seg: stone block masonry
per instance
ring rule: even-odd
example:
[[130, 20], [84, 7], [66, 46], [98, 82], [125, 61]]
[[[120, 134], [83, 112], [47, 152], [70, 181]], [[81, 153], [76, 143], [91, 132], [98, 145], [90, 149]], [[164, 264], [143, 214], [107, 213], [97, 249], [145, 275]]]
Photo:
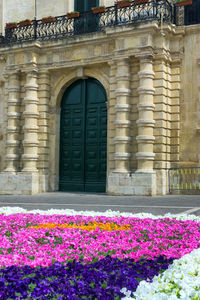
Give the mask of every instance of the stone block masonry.
[[8, 47], [0, 48], [0, 69], [3, 75], [2, 84], [0, 84], [0, 100], [3, 108], [1, 111], [3, 123], [0, 129], [2, 137], [0, 153], [1, 157], [0, 194], [31, 194], [59, 190], [60, 123], [61, 101], [64, 93], [76, 79], [96, 78], [104, 87], [107, 95], [107, 166], [106, 193], [116, 195], [164, 195], [168, 193], [168, 171], [170, 167], [191, 164], [195, 166], [199, 165], [198, 133], [199, 125], [199, 85], [196, 78], [200, 78], [200, 58], [196, 48], [192, 48], [194, 57], [189, 67], [190, 47], [193, 41], [200, 41], [199, 25], [185, 31], [170, 24], [162, 26], [166, 37], [161, 37], [159, 23], [151, 22], [138, 24], [137, 28], [127, 25], [108, 28], [103, 32], [71, 37], [62, 40], [24, 43]]

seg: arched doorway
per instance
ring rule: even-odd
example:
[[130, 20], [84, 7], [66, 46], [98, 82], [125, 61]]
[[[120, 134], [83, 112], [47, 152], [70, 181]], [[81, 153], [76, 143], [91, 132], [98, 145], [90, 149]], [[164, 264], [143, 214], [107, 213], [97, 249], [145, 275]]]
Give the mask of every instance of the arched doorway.
[[107, 99], [105, 90], [101, 83], [97, 80], [90, 77], [89, 79], [79, 80], [73, 83], [66, 91], [63, 96], [61, 104], [60, 138], [60, 156], [59, 187], [60, 191], [75, 191], [98, 192], [105, 192], [106, 186], [107, 145], [107, 110], [106, 103]]

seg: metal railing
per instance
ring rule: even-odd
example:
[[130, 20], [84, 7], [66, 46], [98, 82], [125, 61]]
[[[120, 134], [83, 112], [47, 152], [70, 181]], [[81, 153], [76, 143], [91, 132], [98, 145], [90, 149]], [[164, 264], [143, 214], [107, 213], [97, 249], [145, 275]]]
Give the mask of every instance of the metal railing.
[[29, 26], [21, 27], [19, 23], [16, 28], [5, 29], [5, 36], [0, 38], [0, 45], [4, 45], [28, 41], [38, 40], [45, 41], [65, 38], [70, 36], [74, 36], [87, 33], [104, 31], [108, 27], [118, 26], [126, 24], [131, 24], [148, 21], [155, 20], [166, 22], [173, 22], [174, 18], [172, 5], [166, 0], [156, 1], [158, 0], [150, 0], [148, 3], [136, 5], [134, 1], [132, 2], [131, 6], [120, 8], [116, 6], [107, 7], [105, 12], [94, 15], [92, 11], [82, 12], [78, 18], [69, 19], [65, 15], [56, 17], [54, 22], [45, 23], [41, 20], [33, 20]]
[[169, 183], [169, 193], [171, 193], [174, 191], [200, 191], [200, 167], [179, 167], [177, 168], [173, 168], [169, 169], [169, 175], [168, 173]]

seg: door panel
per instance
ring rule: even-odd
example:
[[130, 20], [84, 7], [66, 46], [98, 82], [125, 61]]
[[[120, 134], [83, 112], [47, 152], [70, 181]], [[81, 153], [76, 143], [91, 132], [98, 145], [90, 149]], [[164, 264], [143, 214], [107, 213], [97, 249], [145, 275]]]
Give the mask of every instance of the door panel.
[[83, 181], [84, 175], [84, 120], [83, 116], [84, 112], [84, 103], [81, 97], [84, 87], [82, 83], [78, 81], [69, 88], [63, 97], [61, 109], [61, 123], [60, 146], [60, 190], [62, 191], [71, 188], [78, 191], [84, 191], [84, 183]]
[[[88, 33], [93, 32], [97, 30], [99, 21], [98, 20], [98, 16], [96, 16], [91, 13], [87, 14], [81, 14], [79, 18], [74, 20], [74, 22], [75, 34]], [[90, 11], [92, 7], [95, 7], [99, 5], [99, 0], [75, 0], [74, 6], [76, 11], [82, 12], [89, 11]]]
[[184, 24], [186, 25], [199, 24], [200, 22], [200, 1], [198, 0], [193, 0], [193, 1], [192, 5], [185, 6], [184, 9]]
[[105, 192], [106, 178], [106, 163], [107, 157], [106, 153], [107, 143], [107, 119], [106, 94], [102, 85], [96, 79], [90, 79], [86, 80], [79, 80], [67, 90], [63, 97], [61, 108], [62, 109], [61, 113], [60, 156], [60, 190], [72, 191]]
[[92, 7], [95, 7], [99, 5], [99, 0], [75, 0], [74, 2], [74, 6], [75, 10], [82, 12], [85, 11], [91, 10]]
[[92, 7], [95, 7], [99, 5], [99, 1], [97, 0], [88, 0], [87, 3], [88, 5], [87, 10], [91, 10]]

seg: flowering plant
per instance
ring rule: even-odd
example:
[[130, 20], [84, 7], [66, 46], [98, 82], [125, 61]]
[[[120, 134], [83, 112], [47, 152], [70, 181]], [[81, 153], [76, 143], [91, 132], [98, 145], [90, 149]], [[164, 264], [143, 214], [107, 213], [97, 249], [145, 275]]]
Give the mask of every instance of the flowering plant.
[[51, 16], [47, 16], [49, 17], [43, 17], [42, 20], [44, 23], [47, 23], [55, 21], [55, 17]]
[[107, 8], [104, 6], [95, 6], [97, 7], [92, 7], [92, 10], [102, 8]]
[[48, 17], [44, 17], [41, 19], [46, 19], [55, 18], [52, 16], [46, 16]]
[[24, 27], [32, 24], [32, 21], [29, 19], [25, 19], [21, 21], [20, 20], [19, 25], [22, 27]]
[[17, 24], [17, 22], [10, 22], [6, 23], [6, 25], [10, 25]]
[[106, 11], [106, 7], [104, 6], [99, 6], [95, 7], [92, 7], [92, 12], [95, 14], [101, 13]]
[[32, 20], [28, 19], [23, 19], [25, 20], [22, 20], [18, 23], [26, 22], [30, 22]]
[[17, 22], [10, 22], [6, 23], [6, 28], [16, 28], [17, 26]]
[[80, 12], [76, 11], [71, 12], [67, 13], [67, 18], [71, 19], [69, 18], [75, 18], [80, 16]]
[[39, 210], [28, 212], [20, 208], [12, 208], [6, 209], [0, 208], [0, 299], [29, 299], [121, 299], [125, 295], [130, 299], [142, 300], [179, 299], [200, 299], [199, 279], [200, 269], [200, 218], [196, 216], [191, 217], [186, 215], [177, 217], [169, 215], [164, 217], [147, 214], [136, 215], [109, 211], [105, 213], [99, 212], [75, 212], [71, 210], [52, 210], [45, 213]]
[[193, 1], [194, 0], [177, 0], [177, 2], [176, 3], [180, 6], [192, 5]]
[[72, 11], [67, 13], [68, 14], [76, 14], [81, 12], [76, 11]]

